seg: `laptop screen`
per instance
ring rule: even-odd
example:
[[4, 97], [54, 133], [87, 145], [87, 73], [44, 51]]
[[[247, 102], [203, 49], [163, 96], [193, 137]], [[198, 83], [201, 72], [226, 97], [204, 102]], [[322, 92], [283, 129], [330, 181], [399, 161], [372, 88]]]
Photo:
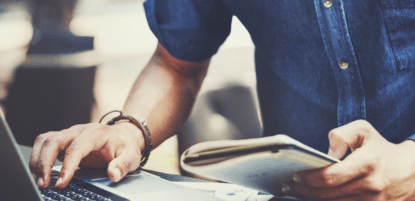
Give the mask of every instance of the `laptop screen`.
[[4, 118], [4, 114], [0, 110], [0, 159], [1, 163], [0, 168], [0, 184], [1, 194], [0, 196], [2, 200], [41, 200], [39, 191], [31, 174], [29, 170], [28, 164], [24, 160], [22, 154]]

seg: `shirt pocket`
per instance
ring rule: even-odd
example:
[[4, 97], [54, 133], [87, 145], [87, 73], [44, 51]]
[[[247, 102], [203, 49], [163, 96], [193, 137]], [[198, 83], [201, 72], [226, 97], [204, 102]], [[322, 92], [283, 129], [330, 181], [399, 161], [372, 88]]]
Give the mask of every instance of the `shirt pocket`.
[[397, 61], [397, 64], [400, 70], [407, 69], [415, 69], [415, 0], [381, 0], [383, 8], [384, 16], [385, 21], [393, 52]]

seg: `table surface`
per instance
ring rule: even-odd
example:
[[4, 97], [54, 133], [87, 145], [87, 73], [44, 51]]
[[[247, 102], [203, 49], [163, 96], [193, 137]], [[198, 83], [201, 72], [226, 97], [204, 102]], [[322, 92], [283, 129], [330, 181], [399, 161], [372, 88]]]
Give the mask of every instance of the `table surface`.
[[[205, 181], [205, 180], [188, 177], [179, 175], [176, 175], [158, 172], [156, 171], [149, 170], [143, 169], [147, 172], [158, 176], [169, 181], [174, 182], [211, 182], [209, 181]], [[31, 147], [23, 145], [20, 145], [20, 149], [23, 155], [26, 162], [28, 163], [29, 161], [32, 149]], [[275, 197], [268, 201], [292, 201], [296, 199], [283, 198], [277, 197]], [[57, 166], [62, 165], [62, 163], [61, 162], [57, 160], [54, 165]]]

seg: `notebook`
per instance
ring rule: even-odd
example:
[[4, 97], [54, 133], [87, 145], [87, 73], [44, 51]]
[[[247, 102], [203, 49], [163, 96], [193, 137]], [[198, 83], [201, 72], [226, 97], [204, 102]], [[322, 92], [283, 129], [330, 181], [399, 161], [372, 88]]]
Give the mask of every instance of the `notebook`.
[[303, 170], [323, 167], [335, 163], [339, 162], [339, 160], [320, 152], [297, 141], [286, 135], [279, 135], [260, 138], [237, 140], [228, 140], [204, 142], [194, 145], [186, 150], [181, 156], [180, 165], [186, 171], [204, 177], [229, 182], [274, 195], [283, 195], [281, 189], [284, 182], [291, 181], [295, 172]]

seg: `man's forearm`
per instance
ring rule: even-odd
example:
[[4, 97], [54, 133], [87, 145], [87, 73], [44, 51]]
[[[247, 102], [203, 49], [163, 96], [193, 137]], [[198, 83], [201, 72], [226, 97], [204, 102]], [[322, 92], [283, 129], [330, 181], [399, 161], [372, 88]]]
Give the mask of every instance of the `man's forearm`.
[[206, 74], [209, 61], [197, 63], [189, 62], [176, 59], [169, 54], [160, 44], [156, 52], [146, 67], [137, 79], [131, 91], [124, 107], [123, 112], [136, 118], [145, 120], [152, 134], [153, 146], [156, 147], [166, 139], [174, 134], [184, 123], [189, 115], [203, 80]]

